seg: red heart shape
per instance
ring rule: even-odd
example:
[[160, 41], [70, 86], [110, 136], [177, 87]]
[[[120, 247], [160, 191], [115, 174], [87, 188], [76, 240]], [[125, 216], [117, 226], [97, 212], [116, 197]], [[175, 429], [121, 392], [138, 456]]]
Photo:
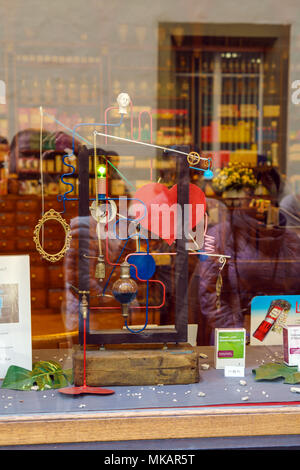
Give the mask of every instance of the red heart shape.
[[[152, 233], [157, 235], [171, 245], [177, 237], [176, 231], [177, 223], [177, 184], [169, 189], [164, 185], [159, 183], [149, 183], [137, 190], [133, 198], [143, 202], [147, 209], [147, 214], [145, 217], [145, 207], [139, 203], [134, 203], [134, 207], [135, 219], [141, 218], [140, 225]], [[193, 229], [200, 221], [203, 217], [206, 209], [206, 202], [204, 192], [197, 186], [191, 183], [189, 186], [189, 230]]]

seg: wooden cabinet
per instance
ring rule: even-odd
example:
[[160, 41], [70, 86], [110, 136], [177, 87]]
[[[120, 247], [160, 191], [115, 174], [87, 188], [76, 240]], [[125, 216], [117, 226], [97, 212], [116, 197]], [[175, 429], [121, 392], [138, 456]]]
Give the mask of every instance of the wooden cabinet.
[[[76, 288], [78, 284], [77, 262], [78, 234], [73, 236], [70, 249], [65, 258], [56, 263], [52, 263], [43, 259], [37, 251], [33, 240], [34, 230], [42, 215], [41, 198], [33, 195], [27, 196], [8, 195], [0, 201], [0, 255], [17, 255], [28, 254], [30, 259], [31, 306], [32, 314], [32, 331], [36, 338], [44, 337], [47, 332], [51, 336], [51, 322], [58, 326], [54, 333], [61, 333], [58, 328], [63, 328], [62, 333], [68, 333], [63, 319], [67, 318], [68, 314], [66, 306], [66, 280]], [[114, 310], [99, 311], [99, 298], [94, 291], [91, 300], [91, 314], [90, 318], [91, 324], [95, 329], [114, 329], [123, 328], [124, 322], [119, 307]], [[64, 246], [64, 231], [58, 230], [57, 222], [44, 224], [44, 249], [49, 253], [56, 253]], [[128, 323], [143, 325], [145, 321], [145, 310], [132, 309]], [[67, 208], [67, 213], [63, 215], [69, 224], [72, 218], [77, 217], [77, 202], [71, 201]], [[63, 208], [57, 206], [57, 198], [53, 196], [45, 199], [44, 213], [52, 207], [59, 211]], [[150, 309], [148, 321], [155, 324], [160, 324], [160, 311]], [[71, 308], [74, 315], [78, 308], [75, 295], [75, 301]], [[115, 272], [111, 277], [112, 283], [116, 280], [119, 274]], [[93, 278], [95, 266], [92, 262], [91, 271], [91, 279]], [[150, 294], [150, 304], [157, 304]], [[76, 342], [79, 338], [74, 336], [71, 341]], [[142, 289], [140, 293], [142, 299], [144, 294]], [[78, 324], [75, 320], [75, 330]], [[111, 270], [106, 270], [108, 275]], [[47, 346], [52, 342], [49, 340]]]
[[64, 271], [63, 266], [59, 265], [57, 266], [51, 266], [48, 270], [48, 283], [50, 288], [53, 289], [62, 289], [64, 286]]
[[0, 226], [14, 226], [15, 224], [15, 215], [16, 214], [7, 212], [8, 213], [0, 213]]
[[[62, 261], [54, 266], [43, 259], [36, 250], [36, 246], [33, 240], [33, 233], [35, 227], [42, 215], [41, 198], [33, 195], [27, 196], [8, 195], [0, 201], [0, 254], [29, 254], [30, 258], [31, 304], [32, 313], [41, 315], [46, 314], [57, 314], [61, 312], [63, 297], [64, 299], [64, 271]], [[45, 249], [51, 252], [59, 251], [64, 243], [63, 235], [52, 226], [45, 228]], [[48, 197], [45, 202], [45, 211], [51, 208], [62, 209], [57, 206], [57, 201], [56, 197]], [[76, 210], [72, 206], [73, 212]]]

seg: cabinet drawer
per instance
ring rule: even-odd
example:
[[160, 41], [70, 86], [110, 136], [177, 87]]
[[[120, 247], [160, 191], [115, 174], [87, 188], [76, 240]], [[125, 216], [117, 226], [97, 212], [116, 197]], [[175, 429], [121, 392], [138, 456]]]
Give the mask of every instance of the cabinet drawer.
[[44, 206], [44, 212], [46, 212], [50, 210], [51, 209], [53, 209], [59, 212], [63, 210], [63, 204], [60, 202], [55, 198], [55, 199], [48, 201], [46, 199]]
[[44, 239], [49, 241], [54, 240], [61, 240], [61, 246], [63, 246], [65, 237], [65, 232], [62, 226], [57, 221], [53, 221], [49, 220], [44, 226]]
[[[17, 229], [17, 237], [20, 238], [28, 238], [33, 237], [33, 227], [23, 226], [18, 226]], [[1, 229], [0, 232], [1, 234]]]
[[68, 208], [69, 210], [73, 215], [77, 215], [78, 211], [78, 202], [76, 201], [69, 201], [66, 206], [67, 210]]
[[64, 290], [59, 289], [57, 290], [49, 290], [48, 293], [48, 306], [51, 308], [58, 309], [62, 306], [61, 305], [65, 298], [65, 295]]
[[32, 309], [36, 309], [45, 308], [47, 303], [47, 296], [46, 289], [32, 289], [31, 292], [31, 305]]
[[52, 254], [60, 252], [64, 245], [64, 240], [49, 240], [45, 239], [44, 244], [44, 249], [47, 253]]
[[18, 200], [16, 205], [17, 211], [28, 212], [37, 212], [38, 208], [39, 208], [39, 204], [38, 200]]
[[0, 213], [0, 226], [13, 225], [15, 221], [16, 217], [14, 213]]
[[13, 200], [1, 200], [0, 203], [0, 211], [3, 212], [14, 212], [15, 210], [15, 201]]
[[2, 226], [4, 227], [0, 227], [0, 240], [3, 240], [8, 238], [14, 236], [15, 232], [15, 227], [8, 227]]
[[0, 240], [0, 251], [1, 253], [6, 252], [11, 252], [15, 250], [15, 241], [13, 240]]
[[35, 266], [36, 267], [31, 267], [30, 271], [31, 285], [32, 288], [46, 288], [47, 274], [47, 270], [45, 267], [41, 267]]
[[51, 267], [48, 269], [49, 287], [53, 289], [58, 288], [63, 288], [64, 286], [64, 270], [63, 266], [54, 266], [56, 267]]
[[34, 213], [30, 213], [26, 212], [22, 213], [21, 212], [17, 212], [16, 215], [16, 221], [18, 225], [29, 225], [34, 226], [37, 224], [38, 220], [38, 218], [36, 214]]
[[29, 239], [25, 238], [23, 239], [21, 239], [17, 240], [16, 245], [17, 250], [20, 251], [25, 252], [32, 251], [36, 250], [36, 246], [32, 238]]

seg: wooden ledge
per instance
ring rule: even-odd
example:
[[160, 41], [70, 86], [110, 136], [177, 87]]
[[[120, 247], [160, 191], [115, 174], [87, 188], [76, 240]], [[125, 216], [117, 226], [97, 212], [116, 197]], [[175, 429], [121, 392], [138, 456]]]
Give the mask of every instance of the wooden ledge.
[[239, 407], [211, 407], [180, 409], [171, 409], [92, 413], [87, 412], [58, 414], [44, 414], [9, 416], [0, 418], [0, 445], [20, 445], [62, 443], [95, 442], [166, 439], [248, 436], [279, 435], [293, 435], [300, 434], [300, 407], [294, 406], [259, 406]]

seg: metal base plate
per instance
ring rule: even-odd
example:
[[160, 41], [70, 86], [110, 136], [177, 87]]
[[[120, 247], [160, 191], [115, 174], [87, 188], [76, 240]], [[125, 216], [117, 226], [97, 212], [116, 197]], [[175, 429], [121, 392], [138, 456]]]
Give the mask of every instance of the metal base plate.
[[112, 390], [99, 387], [83, 386], [76, 386], [72, 387], [67, 387], [60, 389], [59, 390], [60, 393], [71, 395], [88, 394], [94, 394], [107, 395], [116, 393]]

